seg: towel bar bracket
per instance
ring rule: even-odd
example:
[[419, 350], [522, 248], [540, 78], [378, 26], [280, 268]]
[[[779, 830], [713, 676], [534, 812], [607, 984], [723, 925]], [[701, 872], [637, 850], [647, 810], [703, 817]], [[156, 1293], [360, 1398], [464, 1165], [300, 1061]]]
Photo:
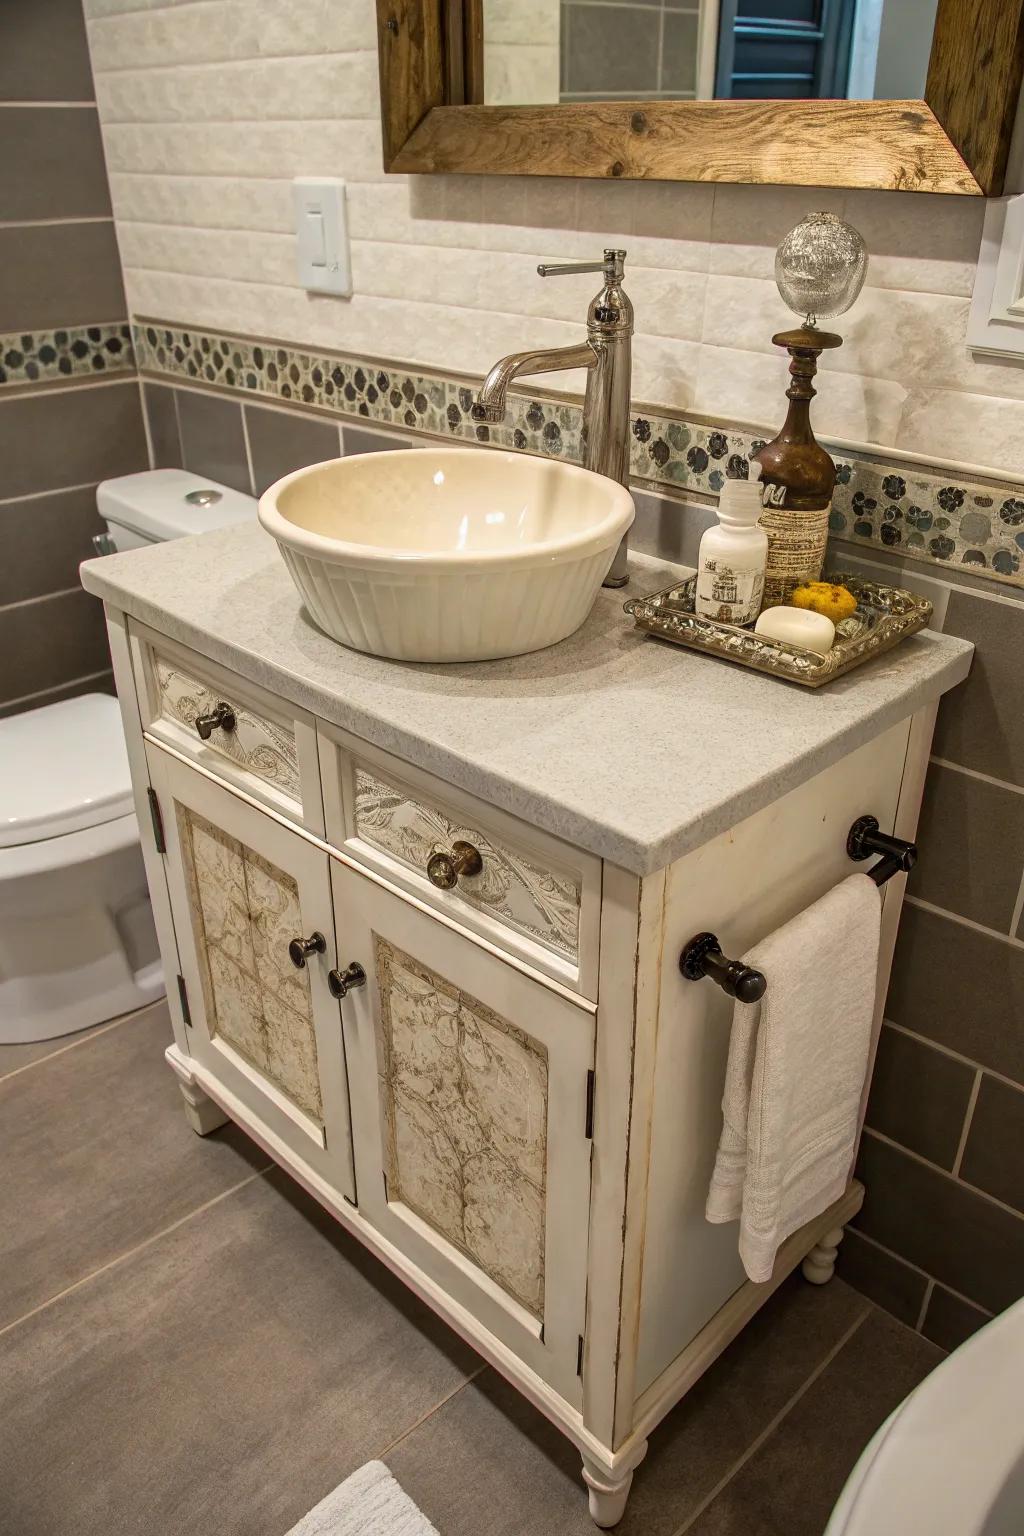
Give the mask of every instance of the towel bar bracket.
[[687, 980], [698, 980], [704, 977], [710, 978], [728, 994], [748, 1004], [763, 998], [767, 986], [766, 979], [762, 973], [738, 961], [730, 960], [723, 955], [718, 939], [713, 933], [705, 932], [696, 935], [684, 946], [679, 958], [679, 969]]
[[915, 843], [880, 832], [878, 819], [871, 815], [864, 815], [857, 819], [850, 828], [846, 846], [847, 855], [854, 861], [862, 861], [876, 854], [882, 855], [878, 863], [865, 873], [879, 886], [898, 873], [908, 873], [917, 862], [918, 852]]

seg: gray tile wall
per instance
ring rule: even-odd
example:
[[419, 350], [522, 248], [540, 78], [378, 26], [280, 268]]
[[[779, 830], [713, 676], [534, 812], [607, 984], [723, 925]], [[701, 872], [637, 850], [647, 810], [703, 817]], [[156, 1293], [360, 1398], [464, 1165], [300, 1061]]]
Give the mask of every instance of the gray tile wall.
[[[22, 384], [0, 389], [0, 541], [5, 555], [0, 572], [0, 714], [12, 713], [90, 689], [111, 687], [110, 666], [100, 605], [80, 589], [77, 564], [92, 553], [91, 537], [103, 527], [95, 509], [95, 486], [101, 478], [146, 468], [148, 457], [137, 382], [122, 373], [116, 383]], [[0, 69], [0, 332], [7, 335], [124, 321], [127, 317], [80, 0], [34, 0], [4, 7]]]
[[182, 467], [257, 497], [273, 482], [296, 468], [341, 455], [408, 448], [414, 445], [412, 437], [338, 421], [311, 411], [243, 403], [235, 395], [159, 384], [146, 380], [143, 389], [154, 467]]
[[920, 590], [934, 600], [942, 629], [971, 639], [977, 647], [971, 674], [940, 706], [918, 835], [920, 861], [908, 885], [858, 1171], [867, 1189], [865, 1206], [841, 1251], [840, 1270], [846, 1278], [943, 1347], [951, 1348], [1024, 1292], [1024, 712], [1021, 707], [1021, 658], [1024, 654], [1024, 598], [1003, 587], [995, 593], [943, 570], [941, 580], [909, 560], [836, 545], [833, 561]]
[[700, 9], [697, 0], [560, 0], [560, 100], [570, 102], [625, 97], [632, 99], [667, 99], [694, 98], [696, 83], [697, 29]]

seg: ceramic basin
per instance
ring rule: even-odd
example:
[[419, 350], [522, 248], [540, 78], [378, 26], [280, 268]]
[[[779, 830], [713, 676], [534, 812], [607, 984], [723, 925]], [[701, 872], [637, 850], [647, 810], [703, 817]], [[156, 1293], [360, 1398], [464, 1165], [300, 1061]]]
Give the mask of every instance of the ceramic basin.
[[550, 645], [570, 635], [585, 620], [634, 512], [632, 498], [619, 483], [577, 467], [522, 454], [470, 448], [433, 447], [352, 456], [305, 467], [279, 480], [259, 498], [259, 522], [273, 536], [311, 617], [329, 636], [355, 649], [407, 661], [455, 662], [518, 655]]

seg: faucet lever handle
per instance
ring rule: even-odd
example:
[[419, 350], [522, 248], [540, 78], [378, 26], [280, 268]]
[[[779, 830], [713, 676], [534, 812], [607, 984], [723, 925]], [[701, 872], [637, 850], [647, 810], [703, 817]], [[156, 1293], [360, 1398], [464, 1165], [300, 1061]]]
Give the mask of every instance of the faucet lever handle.
[[603, 273], [607, 283], [621, 282], [624, 272], [625, 250], [610, 248], [605, 248], [603, 260], [560, 263], [542, 263], [537, 266], [537, 273], [542, 277], [595, 273]]

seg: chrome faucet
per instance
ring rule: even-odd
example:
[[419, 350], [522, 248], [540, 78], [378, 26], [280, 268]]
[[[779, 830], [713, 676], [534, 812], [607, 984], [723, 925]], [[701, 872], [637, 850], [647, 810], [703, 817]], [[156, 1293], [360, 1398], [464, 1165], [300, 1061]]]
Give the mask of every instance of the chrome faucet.
[[[472, 413], [477, 421], [501, 422], [505, 416], [507, 388], [515, 377], [581, 368], [588, 369], [581, 435], [582, 466], [629, 486], [629, 421], [633, 308], [622, 286], [626, 251], [606, 248], [602, 261], [538, 265], [540, 277], [602, 272], [605, 283], [588, 308], [586, 341], [564, 347], [511, 354], [494, 364], [479, 391]], [[604, 585], [619, 588], [627, 582], [627, 536], [623, 537]]]

